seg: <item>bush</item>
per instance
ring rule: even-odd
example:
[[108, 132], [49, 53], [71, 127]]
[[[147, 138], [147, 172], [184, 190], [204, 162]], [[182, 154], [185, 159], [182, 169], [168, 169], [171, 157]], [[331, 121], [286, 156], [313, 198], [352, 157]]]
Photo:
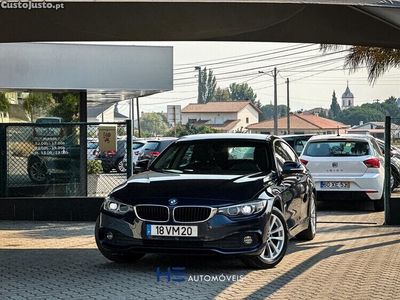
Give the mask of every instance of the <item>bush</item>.
[[97, 160], [89, 160], [87, 163], [87, 170], [88, 174], [101, 174], [103, 171], [101, 161]]

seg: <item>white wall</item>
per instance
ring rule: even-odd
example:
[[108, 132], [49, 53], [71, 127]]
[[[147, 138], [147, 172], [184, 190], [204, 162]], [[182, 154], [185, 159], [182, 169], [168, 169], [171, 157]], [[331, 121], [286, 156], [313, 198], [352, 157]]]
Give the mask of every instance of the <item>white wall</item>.
[[[251, 124], [258, 123], [259, 121], [259, 116], [258, 111], [251, 106], [252, 105], [247, 105], [245, 108], [238, 113], [238, 119], [241, 121], [231, 130], [234, 131], [243, 128], [243, 130], [247, 130], [245, 128]], [[248, 118], [248, 123], [246, 118]]]
[[237, 113], [188, 113], [182, 112], [182, 124], [187, 124], [189, 119], [204, 120], [210, 120], [209, 124], [223, 124], [225, 121], [230, 120], [236, 120], [237, 118]]

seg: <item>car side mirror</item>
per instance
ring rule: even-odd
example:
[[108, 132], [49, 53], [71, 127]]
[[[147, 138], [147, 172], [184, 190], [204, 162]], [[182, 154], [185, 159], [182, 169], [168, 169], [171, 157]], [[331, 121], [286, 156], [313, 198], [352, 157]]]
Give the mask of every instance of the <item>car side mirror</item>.
[[297, 162], [287, 161], [283, 164], [282, 169], [282, 174], [289, 174], [300, 173], [304, 171], [304, 168], [301, 163]]

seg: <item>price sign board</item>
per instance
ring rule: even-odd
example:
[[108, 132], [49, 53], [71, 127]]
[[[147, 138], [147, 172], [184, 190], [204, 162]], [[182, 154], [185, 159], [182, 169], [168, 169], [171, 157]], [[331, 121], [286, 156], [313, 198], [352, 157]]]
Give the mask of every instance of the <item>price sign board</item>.
[[117, 126], [115, 125], [99, 125], [98, 129], [98, 133], [99, 147], [100, 152], [115, 151], [117, 150]]

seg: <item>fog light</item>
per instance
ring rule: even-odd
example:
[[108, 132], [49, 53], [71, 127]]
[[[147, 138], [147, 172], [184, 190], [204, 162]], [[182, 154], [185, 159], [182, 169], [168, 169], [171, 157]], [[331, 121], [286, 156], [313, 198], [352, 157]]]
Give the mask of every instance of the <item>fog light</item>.
[[112, 240], [113, 238], [113, 233], [111, 232], [107, 232], [106, 237], [108, 240]]
[[253, 243], [253, 239], [252, 236], [248, 235], [246, 236], [244, 236], [243, 241], [244, 244], [249, 245]]

